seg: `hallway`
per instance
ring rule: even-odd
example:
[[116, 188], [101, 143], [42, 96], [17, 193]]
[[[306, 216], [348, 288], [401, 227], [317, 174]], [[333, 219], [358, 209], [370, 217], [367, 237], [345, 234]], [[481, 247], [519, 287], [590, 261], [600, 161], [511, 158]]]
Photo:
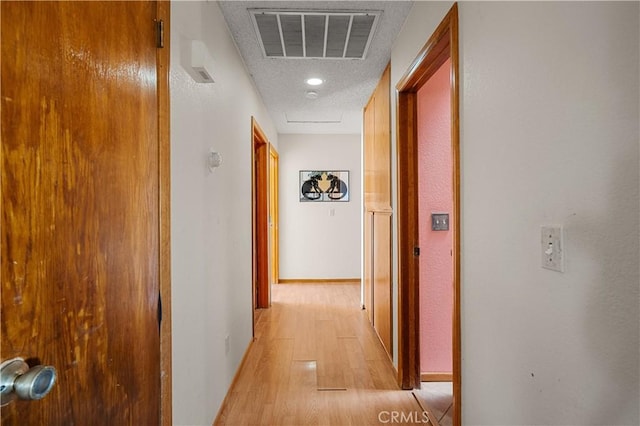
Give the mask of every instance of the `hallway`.
[[360, 285], [355, 284], [281, 284], [272, 286], [272, 308], [262, 311], [256, 325], [255, 340], [250, 349], [217, 419], [217, 425], [342, 425], [415, 424], [428, 423], [411, 391], [398, 390], [390, 361], [360, 306]]

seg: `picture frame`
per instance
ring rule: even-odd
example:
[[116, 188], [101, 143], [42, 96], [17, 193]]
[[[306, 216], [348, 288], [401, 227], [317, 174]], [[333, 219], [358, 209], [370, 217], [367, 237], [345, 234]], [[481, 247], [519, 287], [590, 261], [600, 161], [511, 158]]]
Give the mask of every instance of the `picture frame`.
[[349, 183], [349, 170], [299, 170], [299, 202], [349, 202], [350, 198]]

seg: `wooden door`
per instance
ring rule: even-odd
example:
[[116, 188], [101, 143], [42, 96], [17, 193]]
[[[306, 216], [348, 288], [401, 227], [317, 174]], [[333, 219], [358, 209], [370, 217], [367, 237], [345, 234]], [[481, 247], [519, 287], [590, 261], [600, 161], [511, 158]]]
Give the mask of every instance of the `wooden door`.
[[23, 356], [31, 364], [53, 365], [57, 370], [57, 383], [44, 399], [37, 401], [15, 401], [2, 409], [2, 425], [154, 425], [160, 421], [159, 276], [159, 172], [158, 111], [155, 34], [156, 2], [1, 2], [1, 119], [1, 256], [2, 360]]
[[373, 312], [374, 308], [373, 289], [373, 268], [374, 260], [372, 257], [373, 237], [373, 213], [375, 210], [375, 199], [374, 182], [376, 173], [375, 166], [375, 91], [368, 103], [365, 107], [363, 116], [364, 124], [364, 161], [363, 165], [364, 169], [364, 200], [363, 261], [363, 306], [367, 313], [369, 320], [373, 325]]
[[391, 174], [390, 95], [390, 65], [388, 65], [364, 111], [364, 206], [365, 213], [363, 237], [364, 243], [364, 305], [372, 323], [390, 357], [392, 356], [392, 287], [391, 264], [392, 243], [391, 236]]
[[374, 296], [373, 321], [374, 327], [389, 356], [392, 358], [393, 354], [392, 337], [392, 307], [391, 302], [392, 292], [392, 288], [390, 284], [392, 279], [391, 274], [391, 212], [375, 212], [373, 215], [373, 231], [374, 235], [372, 252], [373, 264], [373, 292]]

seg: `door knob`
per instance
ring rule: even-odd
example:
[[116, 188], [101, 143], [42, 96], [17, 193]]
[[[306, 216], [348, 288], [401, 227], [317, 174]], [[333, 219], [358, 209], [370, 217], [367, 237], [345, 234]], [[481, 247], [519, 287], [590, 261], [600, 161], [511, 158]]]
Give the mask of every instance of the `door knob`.
[[15, 358], [4, 362], [0, 366], [0, 393], [1, 399], [0, 406], [4, 406], [17, 398], [24, 400], [37, 400], [42, 398], [47, 395], [54, 385], [56, 380], [56, 372], [55, 367], [39, 365], [30, 368], [28, 364], [21, 358]]

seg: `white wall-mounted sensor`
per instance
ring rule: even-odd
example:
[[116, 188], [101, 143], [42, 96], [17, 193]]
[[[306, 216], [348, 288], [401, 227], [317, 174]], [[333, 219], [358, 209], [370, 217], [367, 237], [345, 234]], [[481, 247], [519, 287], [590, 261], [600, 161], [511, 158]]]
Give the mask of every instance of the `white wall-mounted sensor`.
[[214, 61], [203, 41], [197, 40], [192, 40], [191, 43], [190, 68], [189, 73], [196, 82], [201, 83], [214, 83], [214, 78], [213, 69]]

